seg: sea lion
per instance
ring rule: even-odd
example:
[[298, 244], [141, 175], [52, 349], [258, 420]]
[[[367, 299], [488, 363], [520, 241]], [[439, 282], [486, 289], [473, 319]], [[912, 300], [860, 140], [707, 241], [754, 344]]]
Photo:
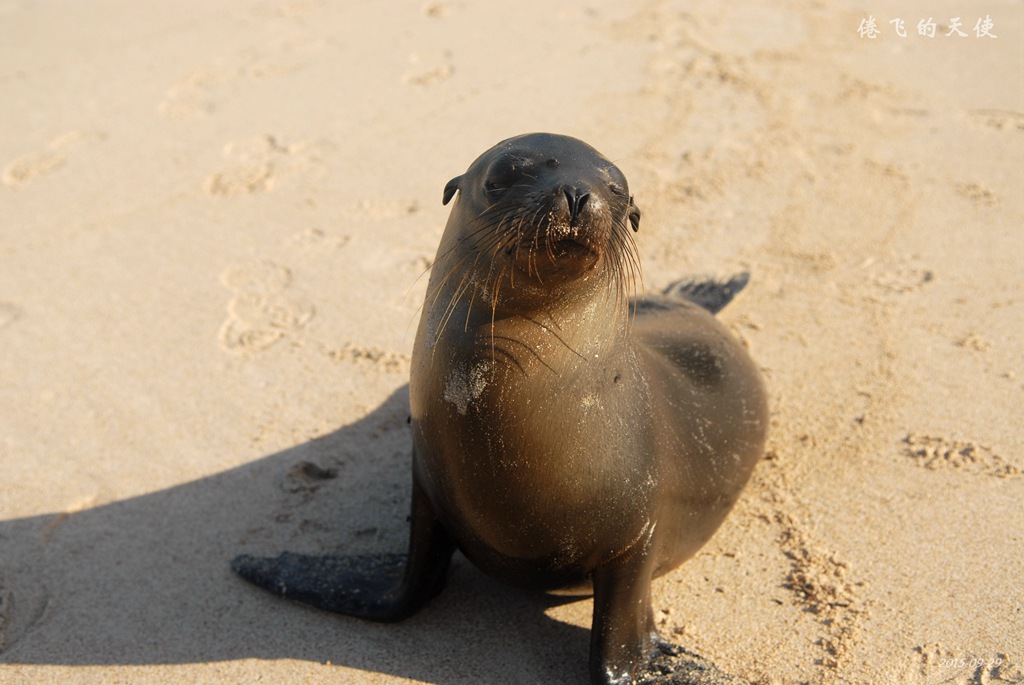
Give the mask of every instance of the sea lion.
[[501, 141], [444, 188], [445, 205], [457, 194], [433, 267], [415, 343], [410, 385], [413, 488], [408, 556], [316, 558], [286, 553], [270, 560], [241, 555], [232, 565], [245, 578], [279, 594], [337, 612], [385, 622], [409, 616], [440, 591], [455, 548], [485, 572], [515, 585], [549, 591], [592, 588], [594, 599], [590, 667], [593, 685], [659, 681], [646, 671], [655, 656], [675, 651], [656, 632], [650, 600], [651, 580], [691, 557], [722, 523], [762, 455], [768, 422], [765, 387], [754, 361], [713, 315], [747, 282], [745, 274], [728, 282], [681, 282], [657, 297], [629, 299], [639, 267], [632, 236], [641, 219], [621, 170], [592, 147], [571, 137], [538, 132]]

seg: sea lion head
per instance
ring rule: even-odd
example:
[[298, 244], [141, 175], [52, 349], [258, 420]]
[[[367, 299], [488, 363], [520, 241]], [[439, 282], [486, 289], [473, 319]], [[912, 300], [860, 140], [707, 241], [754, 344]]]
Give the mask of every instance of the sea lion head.
[[439, 267], [472, 274], [465, 282], [475, 284], [484, 300], [505, 305], [524, 298], [534, 304], [570, 288], [578, 292], [582, 282], [601, 281], [594, 275], [603, 275], [619, 295], [632, 284], [639, 269], [631, 233], [639, 228], [640, 212], [630, 195], [625, 175], [609, 160], [587, 144], [575, 138], [548, 133], [532, 133], [503, 140], [476, 159], [466, 172], [445, 185], [443, 200], [445, 205], [459, 192], [438, 256]]

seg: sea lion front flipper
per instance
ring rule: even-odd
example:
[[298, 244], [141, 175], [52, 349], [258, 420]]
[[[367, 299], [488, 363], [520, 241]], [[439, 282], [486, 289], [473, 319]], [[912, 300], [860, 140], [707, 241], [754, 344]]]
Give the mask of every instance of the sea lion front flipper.
[[651, 541], [649, 536], [636, 549], [595, 569], [593, 575], [594, 604], [590, 648], [590, 672], [592, 685], [633, 685], [635, 677], [645, 671], [653, 650], [659, 640], [654, 626], [650, 600], [650, 585], [654, 562], [650, 551]]
[[651, 576], [654, 566], [648, 539], [642, 548], [630, 551], [622, 558], [599, 567], [593, 572], [594, 610], [591, 637], [590, 669], [592, 685], [749, 685], [748, 681], [723, 671], [701, 656], [666, 640], [658, 634], [654, 621], [650, 595]]
[[398, 621], [412, 615], [441, 591], [455, 544], [444, 528], [439, 524], [418, 485], [414, 483], [413, 490], [409, 550], [408, 555], [392, 554], [357, 556], [312, 556], [286, 552], [277, 557], [267, 558], [240, 555], [231, 562], [232, 569], [246, 580], [280, 596], [334, 612], [376, 621]]
[[636, 685], [750, 685], [749, 681], [725, 672], [700, 655], [673, 644], [661, 642], [645, 673], [636, 680]]

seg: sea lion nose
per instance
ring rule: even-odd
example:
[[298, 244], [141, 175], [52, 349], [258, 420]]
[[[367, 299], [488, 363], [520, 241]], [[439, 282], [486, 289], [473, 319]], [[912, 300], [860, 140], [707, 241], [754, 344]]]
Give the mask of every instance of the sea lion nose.
[[580, 189], [574, 188], [565, 188], [563, 191], [566, 197], [570, 221], [575, 221], [579, 215], [588, 200], [590, 193]]

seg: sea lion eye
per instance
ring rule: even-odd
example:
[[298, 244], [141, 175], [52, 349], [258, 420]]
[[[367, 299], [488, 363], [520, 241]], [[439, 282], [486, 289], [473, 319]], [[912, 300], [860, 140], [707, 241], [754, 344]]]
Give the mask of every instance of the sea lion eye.
[[521, 179], [533, 166], [531, 162], [518, 155], [509, 154], [495, 161], [488, 170], [483, 185], [485, 192], [493, 194], [507, 190], [520, 183]]
[[513, 164], [499, 166], [491, 171], [487, 177], [484, 186], [485, 190], [490, 193], [506, 190], [512, 187], [519, 179], [521, 171], [517, 166]]
[[[613, 182], [609, 182], [608, 187], [610, 191], [614, 195], [618, 197], [625, 198], [627, 197], [627, 192], [622, 186], [617, 183]], [[629, 198], [631, 202], [633, 198]]]

